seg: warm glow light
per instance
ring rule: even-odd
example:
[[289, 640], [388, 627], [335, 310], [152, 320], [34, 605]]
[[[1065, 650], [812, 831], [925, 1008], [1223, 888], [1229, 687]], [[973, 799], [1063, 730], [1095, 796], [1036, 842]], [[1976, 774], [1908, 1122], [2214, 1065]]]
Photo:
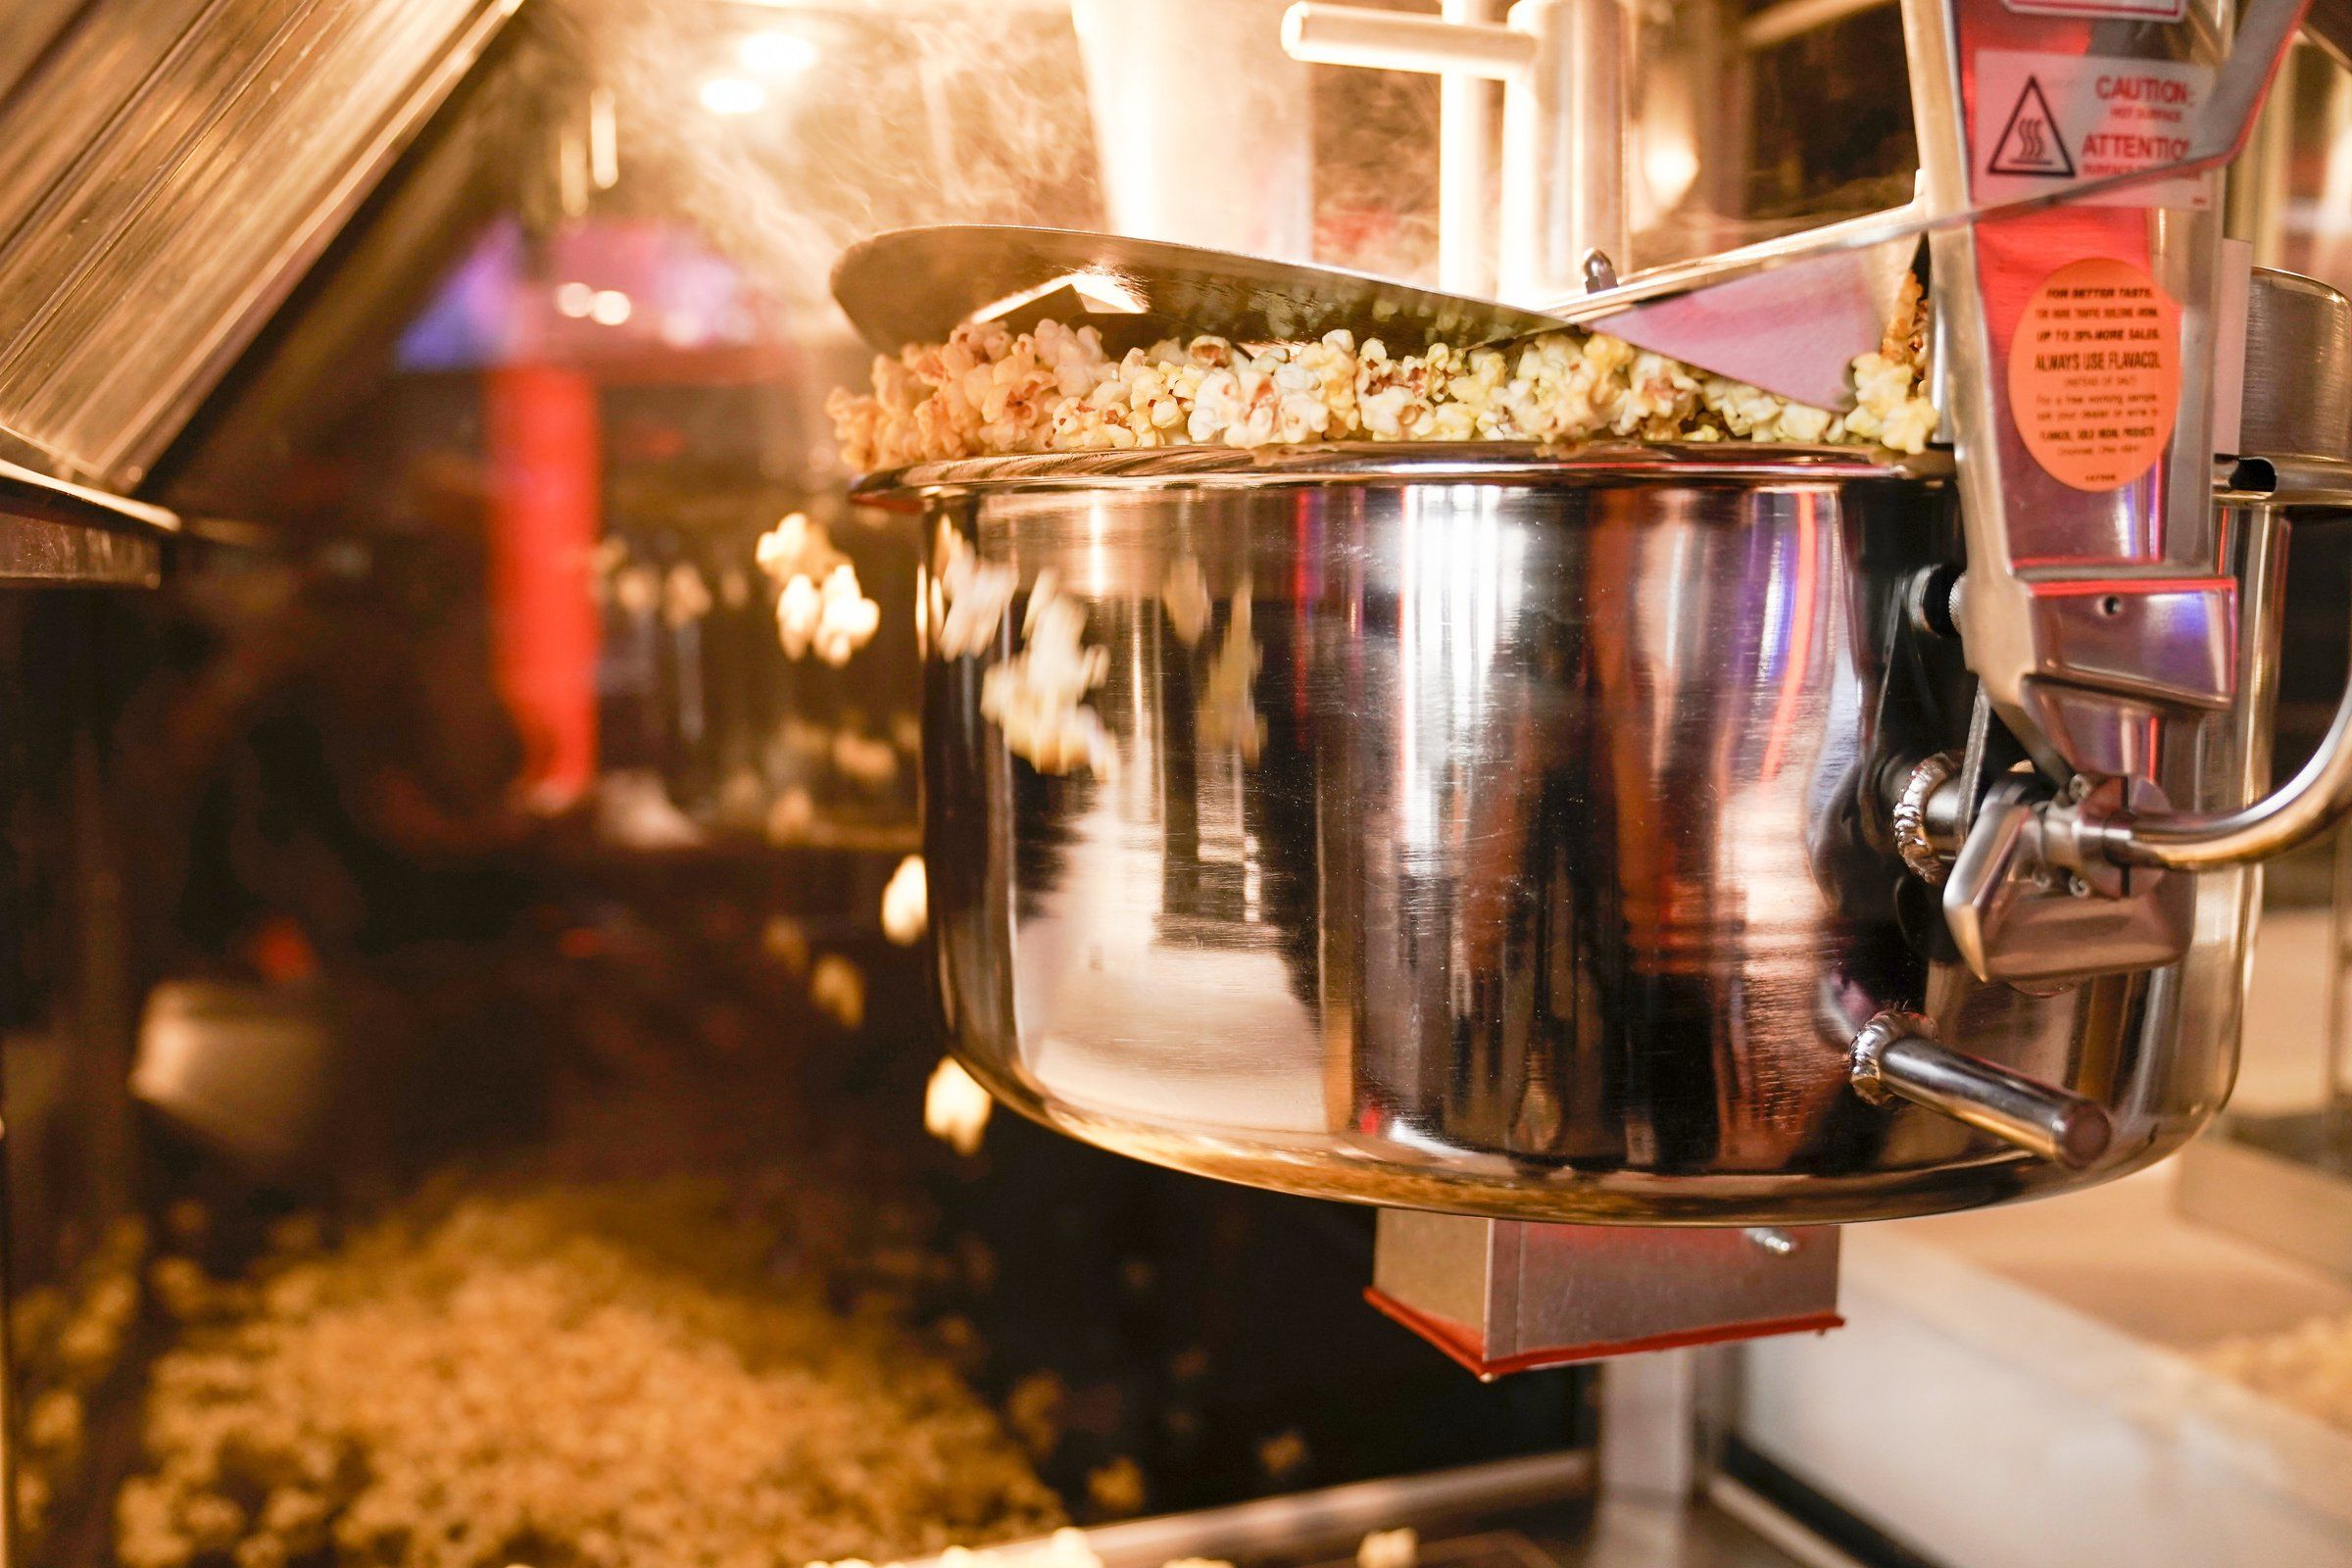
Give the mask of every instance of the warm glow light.
[[1642, 150], [1643, 171], [1653, 199], [1660, 210], [1671, 208], [1690, 191], [1699, 172], [1699, 160], [1696, 150], [1687, 136], [1657, 135]]
[[752, 114], [765, 106], [766, 92], [759, 83], [738, 76], [713, 76], [703, 83], [699, 94], [701, 105], [714, 115], [735, 116]]
[[586, 283], [574, 280], [560, 284], [555, 291], [555, 301], [560, 314], [575, 319], [587, 318], [592, 311], [596, 292]]
[[820, 54], [814, 42], [799, 33], [781, 29], [766, 29], [747, 35], [736, 46], [736, 59], [745, 70], [764, 76], [784, 78], [797, 76], [815, 65]]
[[598, 323], [614, 327], [627, 321], [631, 314], [632, 303], [628, 295], [618, 290], [606, 289], [594, 292], [588, 315]]

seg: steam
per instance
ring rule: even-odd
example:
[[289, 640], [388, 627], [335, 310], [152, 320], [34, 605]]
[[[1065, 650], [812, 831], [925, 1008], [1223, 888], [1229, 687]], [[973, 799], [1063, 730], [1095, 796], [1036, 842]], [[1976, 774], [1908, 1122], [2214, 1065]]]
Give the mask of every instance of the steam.
[[679, 4], [677, 0], [557, 0], [541, 17], [612, 122], [618, 178], [606, 200], [621, 210], [682, 215], [762, 290], [791, 335], [847, 333], [825, 288], [832, 264], [845, 245], [878, 230], [917, 223], [971, 220], [1100, 227], [1102, 217], [1084, 81], [1067, 9], [1040, 4], [923, 5], [853, 0], [805, 5]]

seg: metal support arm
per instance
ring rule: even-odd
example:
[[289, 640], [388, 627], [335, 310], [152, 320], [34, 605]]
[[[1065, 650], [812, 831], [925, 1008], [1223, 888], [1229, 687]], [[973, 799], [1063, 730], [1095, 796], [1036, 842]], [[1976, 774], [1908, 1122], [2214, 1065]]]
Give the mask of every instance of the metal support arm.
[[2070, 844], [2076, 857], [2097, 856], [2116, 865], [2201, 871], [2260, 861], [2289, 851], [2326, 831], [2352, 809], [2352, 682], [2348, 682], [2329, 729], [2314, 755], [2289, 782], [2241, 809], [2213, 813], [2168, 813], [2136, 817], [2123, 810], [2101, 816], [2091, 802], [2055, 804], [2045, 809], [2044, 843], [2053, 849]]

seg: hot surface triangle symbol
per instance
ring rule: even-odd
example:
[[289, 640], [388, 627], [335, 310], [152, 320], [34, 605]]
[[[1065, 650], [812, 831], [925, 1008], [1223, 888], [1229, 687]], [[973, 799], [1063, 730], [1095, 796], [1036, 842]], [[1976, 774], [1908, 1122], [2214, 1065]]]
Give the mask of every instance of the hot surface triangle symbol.
[[2029, 75], [1986, 167], [1987, 173], [2073, 178], [2077, 172], [2038, 78]]

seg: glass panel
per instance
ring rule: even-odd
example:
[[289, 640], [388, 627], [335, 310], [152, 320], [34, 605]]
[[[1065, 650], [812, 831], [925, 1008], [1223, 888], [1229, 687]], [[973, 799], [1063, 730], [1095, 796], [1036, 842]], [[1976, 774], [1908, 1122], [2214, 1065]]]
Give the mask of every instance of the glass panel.
[[[1371, 1216], [1166, 1174], [999, 1116], [967, 1154], [923, 1130], [941, 1049], [921, 956], [885, 932], [885, 897], [917, 842], [916, 541], [852, 514], [822, 403], [867, 364], [825, 288], [838, 249], [871, 229], [946, 219], [1098, 225], [1107, 220], [1084, 54], [1066, 7], [532, 0], [157, 464], [144, 488], [196, 521], [201, 540], [163, 594], [86, 608], [115, 676], [95, 785], [120, 901], [73, 923], [24, 907], [23, 923], [104, 983], [105, 1015], [26, 1007], [7, 1045], [13, 1242], [25, 1306], [17, 1484], [30, 1562], [153, 1568], [433, 1562], [482, 1568], [869, 1559], [1565, 1445], [1577, 1417], [1560, 1375], [1485, 1389], [1365, 1308]], [[183, 154], [173, 181], [76, 190], [89, 225], [166, 224], [178, 269], [199, 229], [239, 236], [279, 176], [255, 137], [292, 162], [372, 79], [363, 60], [414, 46], [434, 9], [284, 14], [205, 59], [204, 86], [123, 170]], [[116, 412], [102, 449], [130, 451], [145, 343], [181, 353], [192, 323], [111, 313], [59, 350], [79, 379], [8, 378], [28, 410]], [[148, 274], [127, 248], [40, 256], [43, 283], [136, 292]], [[325, 56], [275, 121], [233, 90], [278, 49]], [[13, 819], [50, 860], [74, 842], [60, 788], [28, 774]], [[0, 648], [0, 686], [33, 692], [43, 667]], [[63, 331], [37, 298], [12, 297], [22, 327]], [[73, 156], [119, 156], [97, 128]]]

